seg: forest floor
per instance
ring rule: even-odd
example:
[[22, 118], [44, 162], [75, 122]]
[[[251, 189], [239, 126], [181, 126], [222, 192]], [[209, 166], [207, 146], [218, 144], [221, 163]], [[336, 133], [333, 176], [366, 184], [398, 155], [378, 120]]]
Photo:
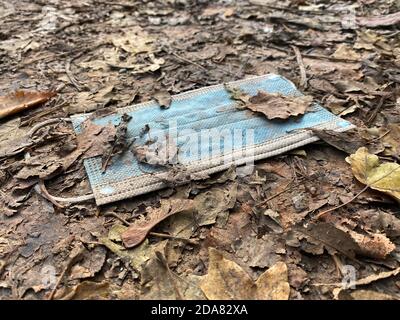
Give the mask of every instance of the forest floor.
[[[396, 0], [322, 1], [293, 0], [207, 1], [175, 0], [146, 1], [64, 0], [1, 0], [0, 5], [0, 216], [0, 299], [386, 299], [400, 299], [400, 174], [397, 170], [400, 153], [400, 6]], [[252, 176], [238, 177], [232, 169], [211, 177], [98, 207], [93, 200], [77, 203], [62, 203], [52, 196], [77, 197], [91, 192], [83, 162], [84, 151], [70, 123], [62, 119], [83, 112], [109, 113], [118, 108], [155, 99], [168, 101], [169, 95], [268, 73], [279, 74], [294, 82], [303, 93], [312, 97], [331, 112], [353, 123], [358, 128], [346, 133], [319, 132], [320, 141], [281, 155], [257, 162]], [[155, 226], [140, 245], [125, 249], [121, 236], [128, 229], [166, 207], [177, 212]], [[11, 114], [5, 108], [30, 105], [36, 106]], [[60, 119], [42, 128], [34, 127], [48, 119]], [[377, 183], [369, 174], [381, 177]], [[378, 165], [376, 154], [385, 165]]]

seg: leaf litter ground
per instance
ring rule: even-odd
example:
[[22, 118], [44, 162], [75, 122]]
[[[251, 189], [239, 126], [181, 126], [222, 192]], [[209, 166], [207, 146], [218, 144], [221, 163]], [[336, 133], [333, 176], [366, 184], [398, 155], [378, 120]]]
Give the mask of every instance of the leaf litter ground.
[[[0, 295], [2, 299], [384, 299], [399, 299], [400, 225], [398, 204], [399, 192], [400, 73], [399, 4], [395, 1], [370, 0], [351, 3], [344, 1], [281, 1], [259, 0], [224, 2], [179, 0], [165, 1], [122, 1], [115, 3], [100, 0], [43, 2], [37, 1], [1, 1], [0, 44], [0, 178]], [[281, 74], [296, 83], [306, 95], [302, 101], [261, 93], [249, 98], [230, 88], [231, 95], [239, 106], [280, 121], [303, 114], [313, 99], [356, 125], [357, 129], [344, 133], [314, 131], [322, 140], [298, 150], [256, 163], [252, 176], [238, 177], [234, 168], [210, 177], [191, 177], [190, 184], [178, 185], [189, 176], [171, 163], [162, 163], [170, 170], [168, 189], [101, 207], [94, 204], [82, 162], [85, 157], [102, 154], [104, 171], [113, 157], [130, 148], [132, 142], [124, 139], [128, 119], [120, 126], [97, 127], [89, 121], [82, 135], [75, 135], [68, 120], [69, 115], [84, 112], [104, 116], [133, 103], [156, 100], [162, 108], [169, 108], [171, 94], [270, 72]], [[348, 276], [349, 265], [355, 270], [357, 288], [342, 287], [342, 280]], [[270, 101], [282, 106], [282, 112], [270, 108]], [[135, 151], [144, 158], [147, 147]]]

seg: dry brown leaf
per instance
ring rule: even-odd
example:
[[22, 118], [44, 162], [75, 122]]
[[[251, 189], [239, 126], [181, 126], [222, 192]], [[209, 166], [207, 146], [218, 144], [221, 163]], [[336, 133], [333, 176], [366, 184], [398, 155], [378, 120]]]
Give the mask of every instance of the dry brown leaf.
[[172, 100], [171, 96], [168, 91], [164, 90], [159, 90], [161, 91], [158, 91], [153, 94], [153, 98], [156, 100], [160, 107], [164, 109], [168, 109], [170, 107]]
[[[320, 242], [324, 245], [329, 248], [334, 249], [348, 257], [354, 260], [356, 252], [358, 252], [359, 248], [357, 244], [353, 238], [346, 232], [329, 223], [322, 222], [318, 223], [310, 224], [307, 227], [297, 226], [293, 229], [311, 238]], [[306, 240], [309, 241], [309, 238]]]
[[200, 287], [208, 299], [213, 300], [287, 300], [289, 297], [290, 287], [288, 281], [288, 272], [286, 264], [282, 262], [278, 262], [272, 266], [266, 271], [254, 282], [250, 277], [239, 265], [232, 261], [225, 258], [222, 253], [215, 249], [210, 247], [209, 250], [209, 263], [208, 274], [204, 276], [200, 283]]
[[151, 258], [143, 269], [141, 281], [142, 286], [141, 290], [142, 292], [141, 299], [150, 300], [205, 300], [205, 297], [201, 289], [199, 288], [198, 283], [201, 277], [193, 275], [183, 276], [185, 275], [178, 275], [169, 268], [166, 258], [162, 249], [160, 250], [156, 250], [152, 258]]
[[109, 289], [109, 283], [104, 281], [104, 282], [83, 281], [71, 289], [72, 288], [67, 288], [67, 293], [60, 297], [55, 296], [55, 298], [62, 300], [93, 300], [98, 299], [102, 300], [107, 298], [110, 294]]
[[331, 130], [326, 130], [312, 129], [312, 132], [316, 135], [322, 140], [336, 148], [350, 154], [356, 152], [359, 148], [364, 146], [368, 148], [369, 152], [374, 154], [382, 152], [385, 148], [382, 143], [378, 140], [374, 139], [375, 137], [368, 135], [368, 133], [359, 129], [353, 129], [343, 132], [338, 132]]
[[383, 154], [389, 156], [400, 157], [400, 125], [398, 124], [390, 124], [385, 128], [381, 128], [380, 127], [379, 132], [382, 137], [381, 139], [386, 149], [384, 150]]
[[380, 163], [379, 157], [375, 155], [369, 154], [367, 148], [363, 147], [358, 149], [356, 153], [349, 156], [345, 159], [351, 166], [352, 171], [357, 180], [375, 190], [381, 191], [390, 195], [399, 201], [400, 201], [400, 165], [396, 163]]
[[13, 93], [11, 93], [5, 96], [0, 96], [0, 119], [10, 115], [18, 113], [24, 110], [28, 109], [45, 102], [56, 94], [53, 92], [46, 92], [24, 91], [16, 91]]
[[356, 232], [349, 230], [348, 232], [358, 245], [359, 247], [358, 254], [378, 259], [385, 259], [396, 247], [385, 235], [376, 233], [369, 236], [360, 234]]
[[296, 116], [301, 115], [305, 113], [312, 103], [313, 99], [311, 96], [286, 96], [279, 94], [275, 93], [271, 94], [263, 91], [258, 91], [257, 95], [250, 98], [249, 103], [244, 105], [250, 110], [264, 114], [269, 120], [276, 119], [286, 119], [291, 116]]
[[196, 217], [196, 221], [199, 226], [214, 224], [218, 218], [218, 220], [224, 220], [227, 216], [229, 209], [233, 208], [236, 202], [237, 187], [237, 183], [233, 183], [226, 187], [215, 187], [208, 190], [198, 195], [194, 198], [194, 205], [198, 213]]
[[124, 246], [128, 248], [133, 247], [141, 243], [145, 239], [147, 235], [153, 227], [163, 220], [172, 215], [181, 212], [191, 210], [193, 209], [193, 200], [183, 199], [174, 199], [170, 200], [161, 200], [161, 208], [150, 208], [148, 211], [148, 220], [139, 220], [135, 223], [130, 226], [121, 236]]
[[[367, 285], [373, 282], [388, 278], [394, 276], [398, 275], [400, 272], [400, 268], [398, 268], [393, 270], [370, 275], [366, 277], [357, 280], [352, 284], [355, 286], [360, 286]], [[345, 290], [342, 283], [333, 283], [332, 285], [338, 286], [340, 288], [335, 288], [333, 291], [334, 298], [336, 299], [340, 298], [341, 293]]]
[[82, 125], [82, 133], [77, 135], [77, 148], [63, 159], [63, 166], [64, 170], [68, 169], [81, 155], [83, 159], [94, 157], [105, 154], [111, 147], [111, 143], [114, 139], [116, 132], [115, 128], [111, 123], [105, 126], [95, 125], [91, 120], [86, 120]]
[[382, 16], [366, 17], [358, 17], [357, 20], [358, 25], [363, 26], [369, 27], [371, 28], [385, 26], [389, 26], [393, 25], [400, 24], [400, 12], [395, 12], [397, 13], [394, 13]]
[[332, 56], [335, 58], [342, 59], [347, 59], [358, 60], [361, 58], [360, 54], [359, 54], [353, 50], [351, 46], [347, 44], [340, 44]]

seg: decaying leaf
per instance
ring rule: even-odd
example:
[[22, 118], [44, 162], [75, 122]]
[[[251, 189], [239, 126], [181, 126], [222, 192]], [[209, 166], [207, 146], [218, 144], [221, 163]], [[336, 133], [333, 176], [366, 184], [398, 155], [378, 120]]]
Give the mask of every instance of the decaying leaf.
[[178, 149], [176, 142], [171, 138], [166, 137], [166, 139], [160, 139], [163, 141], [152, 141], [147, 144], [133, 147], [133, 152], [135, 156], [140, 162], [149, 164], [154, 165], [159, 165], [163, 166], [174, 165], [177, 163]]
[[285, 96], [280, 94], [274, 93], [268, 93], [264, 91], [258, 91], [257, 95], [254, 96], [249, 99], [249, 103], [244, 105], [250, 110], [264, 114], [269, 120], [276, 119], [286, 119], [292, 116], [296, 116], [304, 114], [311, 105], [313, 100], [312, 96]]
[[363, 26], [374, 28], [373, 27], [389, 26], [393, 25], [400, 24], [400, 12], [395, 12], [397, 13], [394, 13], [382, 16], [368, 17], [358, 17], [357, 20], [358, 25]]
[[163, 220], [172, 215], [181, 212], [185, 211], [189, 211], [193, 209], [193, 201], [186, 199], [174, 199], [170, 200], [161, 200], [161, 208], [149, 208], [147, 212], [148, 212], [148, 216], [147, 220], [139, 220], [132, 224], [122, 235], [122, 240], [125, 247], [130, 248], [135, 246], [141, 243], [145, 239], [147, 235], [153, 227]]
[[272, 266], [266, 271], [254, 282], [246, 272], [238, 265], [234, 262], [225, 258], [222, 253], [215, 249], [210, 247], [209, 250], [209, 262], [208, 273], [203, 278], [200, 283], [200, 287], [208, 299], [213, 300], [287, 300], [289, 297], [290, 287], [288, 281], [288, 272], [286, 264], [282, 262], [278, 262]]
[[109, 231], [108, 237], [103, 237], [98, 240], [104, 244], [107, 248], [117, 255], [125, 262], [129, 264], [135, 271], [141, 272], [143, 265], [149, 260], [151, 256], [154, 251], [154, 247], [150, 245], [147, 240], [143, 241], [140, 245], [134, 248], [127, 250], [121, 245], [116, 242], [122, 242], [121, 235], [125, 231], [129, 228], [121, 225], [113, 225]]
[[21, 123], [21, 118], [15, 118], [1, 124], [0, 129], [0, 158], [9, 156], [17, 154], [23, 151], [28, 147], [32, 145], [33, 143], [29, 138], [27, 134], [29, 129], [20, 127]]
[[106, 257], [106, 249], [100, 246], [96, 246], [93, 250], [89, 251], [85, 251], [83, 255], [82, 261], [71, 267], [70, 278], [73, 279], [81, 279], [93, 277], [96, 273], [100, 271], [105, 261]]
[[294, 229], [302, 234], [312, 238], [314, 240], [316, 240], [324, 245], [329, 249], [333, 249], [339, 252], [352, 259], [354, 259], [357, 251], [360, 249], [354, 239], [347, 233], [344, 231], [339, 229], [330, 223], [321, 222], [319, 223], [310, 224], [306, 227], [300, 226], [296, 226]]
[[225, 85], [225, 89], [227, 90], [230, 95], [230, 98], [241, 103], [241, 104], [245, 104], [249, 102], [250, 96], [239, 88], [231, 87], [227, 85]]
[[358, 149], [356, 153], [349, 156], [345, 159], [351, 166], [352, 171], [357, 180], [375, 190], [381, 191], [390, 195], [400, 202], [400, 164], [388, 162], [381, 164], [378, 156], [369, 154], [367, 148], [363, 147]]
[[357, 253], [364, 256], [371, 257], [377, 259], [385, 259], [396, 247], [385, 235], [376, 233], [369, 235], [363, 235], [353, 231], [349, 230], [348, 232], [358, 245], [359, 249], [358, 249]]
[[379, 259], [384, 259], [395, 249], [395, 245], [384, 235], [375, 233], [375, 234], [364, 235], [349, 229], [342, 226], [337, 226], [329, 223], [321, 222], [320, 223], [310, 224], [306, 228], [298, 226], [294, 229], [300, 232], [311, 237], [315, 240], [319, 241], [329, 248], [334, 249], [350, 258], [355, 258], [356, 255], [364, 256]]
[[265, 234], [262, 238], [258, 238], [253, 236], [247, 236], [240, 239], [235, 239], [233, 246], [236, 250], [236, 256], [242, 259], [248, 266], [253, 267], [264, 268], [269, 267], [280, 261], [281, 259], [277, 252], [281, 252], [284, 251], [284, 244], [282, 244], [274, 234]]
[[143, 271], [142, 279], [142, 292], [141, 299], [158, 300], [204, 300], [205, 297], [198, 284], [200, 277], [195, 275], [183, 276], [179, 276], [170, 269], [163, 252], [161, 251], [156, 251], [154, 256], [149, 261]]
[[131, 143], [128, 142], [127, 132], [128, 128], [128, 124], [132, 118], [129, 114], [124, 113], [121, 117], [120, 123], [116, 127], [115, 136], [114, 140], [110, 141], [112, 146], [103, 154], [102, 169], [103, 173], [106, 169], [112, 157], [116, 155], [121, 154], [129, 149]]
[[24, 91], [16, 91], [13, 93], [11, 93], [5, 96], [0, 96], [0, 119], [5, 117], [9, 115], [15, 114], [24, 110], [34, 107], [45, 102], [56, 94], [53, 92], [46, 92]]
[[228, 210], [232, 208], [236, 204], [237, 184], [233, 183], [226, 187], [215, 187], [208, 190], [198, 195], [194, 199], [194, 205], [197, 211], [196, 219], [197, 225], [202, 226], [212, 224], [218, 220], [222, 220], [221, 222], [222, 224], [226, 223], [226, 219], [228, 214]]
[[[185, 239], [189, 239], [192, 235], [194, 230], [195, 222], [193, 218], [193, 213], [188, 211], [189, 212], [183, 212], [177, 215], [173, 215], [165, 221], [166, 226], [164, 226], [163, 231], [167, 232], [169, 235]], [[172, 241], [172, 239], [168, 241], [165, 250], [165, 252], [169, 265], [173, 266], [177, 264], [185, 247], [182, 243], [182, 241], [177, 239]]]
[[400, 157], [400, 125], [398, 124], [390, 124], [385, 128], [381, 128], [380, 127], [379, 132], [382, 137], [381, 139], [384, 145], [385, 149], [383, 152], [383, 155], [392, 156], [398, 158]]
[[106, 299], [110, 296], [109, 287], [109, 283], [104, 281], [104, 282], [83, 281], [74, 287], [67, 289], [67, 292], [63, 296], [59, 297], [55, 296], [57, 299], [64, 300], [90, 300], [99, 299], [101, 300]]
[[[389, 271], [381, 272], [377, 274], [373, 274], [363, 278], [357, 280], [352, 283], [352, 285], [356, 286], [361, 286], [370, 284], [374, 282], [394, 276], [397, 276], [400, 272], [400, 268], [396, 268], [396, 269]], [[339, 299], [337, 298], [340, 297], [341, 292], [347, 288], [343, 288], [343, 283], [335, 283], [331, 285], [335, 285], [339, 287], [334, 289], [333, 292], [335, 299]]]
[[338, 296], [338, 299], [343, 300], [399, 300], [396, 297], [388, 294], [371, 290], [363, 290], [359, 289], [361, 290], [356, 290], [349, 292], [343, 291], [342, 290]]
[[159, 90], [161, 91], [158, 91], [153, 94], [153, 98], [156, 100], [160, 107], [164, 109], [168, 109], [170, 107], [172, 100], [171, 96], [168, 91], [164, 90]]
[[42, 179], [46, 179], [69, 169], [79, 158], [83, 159], [98, 156], [106, 152], [110, 146], [111, 141], [113, 141], [115, 134], [115, 129], [113, 125], [101, 126], [95, 124], [89, 120], [86, 120], [82, 125], [82, 133], [76, 136], [77, 145], [71, 152], [64, 156], [55, 154], [38, 154], [24, 160], [24, 167], [17, 173], [16, 177], [19, 179], [28, 179], [32, 177], [37, 177]]
[[322, 140], [336, 148], [350, 154], [355, 153], [360, 147], [364, 147], [368, 148], [369, 152], [374, 154], [382, 152], [385, 148], [381, 142], [374, 137], [370, 135], [365, 131], [358, 129], [351, 129], [347, 131], [343, 132], [337, 132], [332, 130], [316, 129], [312, 129], [312, 132], [318, 136]]

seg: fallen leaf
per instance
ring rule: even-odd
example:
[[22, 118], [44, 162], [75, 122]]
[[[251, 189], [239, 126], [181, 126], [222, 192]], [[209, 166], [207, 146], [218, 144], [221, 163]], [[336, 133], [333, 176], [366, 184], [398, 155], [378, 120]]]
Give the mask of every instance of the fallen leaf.
[[351, 230], [347, 230], [348, 234], [352, 237], [357, 244], [359, 248], [357, 250], [357, 254], [377, 259], [385, 259], [390, 253], [394, 251], [396, 247], [385, 235], [376, 233], [369, 235], [363, 235]]
[[400, 268], [398, 268], [391, 271], [382, 272], [377, 274], [370, 275], [366, 277], [356, 280], [354, 284], [357, 286], [366, 285], [379, 280], [385, 279], [389, 277], [395, 276], [400, 273]]
[[[352, 283], [352, 285], [357, 286], [361, 286], [370, 284], [374, 282], [394, 276], [397, 276], [400, 272], [400, 268], [396, 268], [396, 269], [389, 271], [381, 272], [377, 274], [373, 274], [363, 278], [357, 280]], [[337, 300], [343, 290], [345, 290], [342, 283], [334, 283], [330, 285], [334, 285], [340, 287], [333, 290], [334, 298]]]
[[50, 99], [51, 97], [55, 96], [55, 92], [46, 92], [24, 91], [16, 91], [5, 96], [0, 96], [0, 119], [5, 117], [9, 115], [15, 114], [33, 107], [43, 103]]
[[[316, 240], [327, 247], [327, 249], [333, 249], [339, 252], [352, 259], [354, 259], [357, 251], [358, 252], [359, 248], [356, 242], [349, 234], [344, 231], [339, 229], [330, 223], [321, 222], [317, 223], [310, 224], [306, 227], [300, 226], [295, 226], [294, 230], [306, 236], [307, 241], [310, 242], [310, 240]], [[318, 255], [322, 253], [321, 251], [318, 251]]]
[[134, 30], [138, 28], [134, 28], [133, 30], [124, 30], [123, 34], [116, 36], [113, 34], [110, 38], [111, 42], [117, 47], [122, 49], [126, 52], [134, 54], [153, 51], [153, 44], [154, 40], [146, 35], [141, 28], [138, 30]]
[[237, 187], [237, 183], [233, 183], [226, 187], [215, 187], [208, 190], [198, 195], [194, 198], [194, 205], [197, 211], [196, 221], [199, 226], [214, 224], [218, 219], [223, 219], [222, 224], [226, 223], [227, 214], [229, 209], [233, 208], [236, 202]]
[[385, 53], [389, 54], [392, 52], [392, 48], [390, 44], [388, 43], [386, 38], [382, 36], [371, 30], [362, 30], [357, 32], [357, 40], [353, 47], [356, 49], [362, 49], [374, 51], [382, 51]]
[[[177, 215], [172, 215], [166, 222], [167, 226], [163, 230], [172, 236], [181, 238], [188, 239], [192, 236], [194, 229], [195, 224], [192, 212], [183, 212]], [[185, 247], [182, 243], [182, 241], [177, 239], [172, 241], [172, 239], [168, 241], [165, 249], [166, 255], [169, 265], [176, 265], [178, 262]]]
[[9, 156], [20, 153], [33, 144], [27, 135], [28, 131], [29, 131], [26, 127], [22, 128], [20, 127], [21, 123], [21, 118], [16, 118], [3, 123], [2, 123], [0, 127], [0, 158]]
[[[139, 162], [145, 163], [153, 165], [159, 165], [163, 166], [170, 165], [176, 165], [177, 161], [178, 151], [179, 151], [177, 146], [176, 141], [171, 138], [165, 137], [165, 139], [160, 139], [160, 141], [152, 142], [148, 144], [133, 147], [133, 152], [135, 156]], [[172, 172], [174, 177], [179, 171], [184, 171], [184, 168], [177, 168], [178, 172]], [[169, 171], [173, 171], [174, 167], [171, 167]]]
[[171, 95], [170, 95], [168, 91], [164, 90], [159, 90], [161, 91], [158, 91], [153, 94], [153, 98], [156, 100], [160, 107], [164, 109], [168, 109], [169, 108], [172, 101]]
[[115, 242], [122, 242], [121, 235], [124, 232], [129, 228], [121, 225], [115, 225], [111, 227], [109, 232], [108, 237], [103, 237], [98, 240], [102, 243], [110, 250], [118, 256], [125, 262], [129, 264], [135, 270], [140, 273], [144, 265], [150, 258], [154, 251], [154, 247], [150, 245], [148, 241], [146, 240], [138, 246], [132, 249], [127, 250], [121, 245]]
[[367, 17], [358, 17], [357, 19], [357, 23], [358, 25], [372, 28], [376, 27], [387, 26], [395, 25], [400, 23], [400, 12], [390, 14], [381, 16]]
[[248, 236], [238, 239], [234, 242], [233, 247], [235, 248], [236, 256], [240, 258], [244, 263], [250, 267], [254, 267], [263, 268], [269, 267], [281, 260], [280, 256], [276, 252], [280, 250], [284, 249], [284, 245], [279, 239], [272, 234], [265, 234], [262, 238], [258, 238], [253, 236]]
[[239, 88], [231, 87], [227, 85], [225, 85], [225, 89], [227, 90], [230, 95], [230, 98], [236, 101], [238, 101], [245, 104], [249, 102], [250, 96], [245, 92]]
[[291, 116], [296, 116], [301, 115], [305, 113], [312, 103], [313, 99], [311, 96], [286, 96], [279, 94], [275, 93], [271, 94], [263, 91], [258, 91], [257, 95], [250, 98], [248, 103], [244, 106], [255, 112], [263, 113], [269, 120], [276, 119], [286, 119]]
[[[371, 290], [354, 290], [349, 293], [349, 296], [354, 300], [397, 300], [399, 299], [391, 295]], [[339, 299], [342, 299], [341, 295], [339, 295]]]
[[373, 136], [369, 135], [365, 130], [357, 129], [351, 129], [347, 131], [342, 132], [338, 132], [331, 130], [327, 130], [311, 129], [314, 134], [316, 135], [322, 140], [336, 148], [350, 154], [355, 153], [360, 147], [364, 147], [368, 148], [369, 152], [374, 154], [382, 152], [385, 148], [382, 143]]
[[99, 246], [90, 251], [86, 251], [83, 255], [82, 262], [78, 263], [71, 268], [70, 277], [72, 279], [82, 279], [92, 277], [101, 270], [105, 261], [106, 257], [106, 248]]
[[64, 158], [63, 163], [63, 167], [65, 171], [68, 168], [80, 157], [83, 159], [99, 156], [108, 153], [111, 147], [111, 144], [114, 140], [116, 135], [116, 131], [115, 127], [111, 124], [104, 126], [96, 125], [89, 119], [81, 124], [82, 132], [79, 134], [77, 134], [77, 148], [71, 153]]
[[108, 298], [110, 294], [109, 289], [109, 283], [104, 281], [104, 282], [83, 281], [77, 285], [72, 288], [68, 288], [66, 293], [60, 297], [55, 296], [56, 299], [65, 300], [90, 300], [99, 299], [103, 300]]
[[144, 268], [141, 283], [142, 285], [141, 292], [142, 290], [141, 299], [156, 300], [205, 300], [205, 297], [198, 284], [200, 278], [199, 276], [191, 275], [186, 276], [177, 274], [170, 270], [163, 252], [159, 250], [149, 261]]
[[138, 220], [129, 227], [122, 235], [122, 240], [125, 247], [130, 248], [135, 246], [141, 243], [146, 237], [152, 228], [163, 220], [172, 215], [180, 212], [193, 210], [193, 200], [183, 199], [174, 199], [170, 200], [161, 200], [161, 208], [150, 208], [148, 211], [148, 220]]
[[266, 271], [254, 282], [246, 272], [238, 265], [234, 262], [225, 258], [222, 253], [215, 249], [210, 247], [209, 250], [209, 263], [208, 272], [200, 282], [200, 287], [209, 300], [287, 300], [289, 297], [290, 287], [288, 281], [288, 272], [286, 264], [282, 262], [278, 262], [272, 266]]
[[381, 140], [385, 146], [385, 150], [383, 151], [383, 155], [398, 157], [400, 157], [400, 143], [399, 145], [400, 137], [400, 124], [396, 124], [392, 123], [394, 124], [388, 124], [388, 126], [384, 128], [383, 127], [379, 129], [379, 132], [382, 136]]
[[351, 46], [347, 44], [340, 44], [332, 55], [335, 58], [344, 59], [348, 59], [357, 60], [361, 59], [361, 58], [360, 54], [359, 54], [353, 50]]
[[111, 143], [111, 147], [102, 154], [102, 171], [104, 172], [107, 168], [110, 162], [112, 157], [116, 155], [121, 154], [127, 151], [132, 143], [132, 142], [128, 141], [128, 137], [127, 133], [128, 129], [128, 125], [132, 117], [125, 113], [121, 116], [120, 123], [116, 127], [114, 139], [109, 141]]
[[396, 163], [380, 163], [379, 156], [369, 154], [367, 148], [363, 147], [358, 149], [356, 153], [349, 156], [345, 159], [351, 166], [352, 171], [357, 180], [371, 188], [389, 194], [397, 200], [400, 201], [400, 165]]

